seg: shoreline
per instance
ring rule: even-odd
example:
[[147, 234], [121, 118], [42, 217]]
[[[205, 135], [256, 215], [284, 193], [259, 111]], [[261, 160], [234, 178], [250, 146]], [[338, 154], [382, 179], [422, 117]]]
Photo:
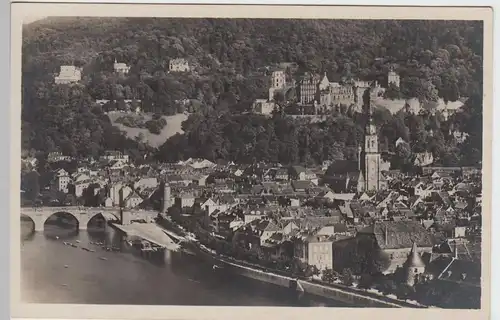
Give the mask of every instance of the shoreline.
[[[211, 249], [198, 242], [181, 235], [178, 236], [188, 241], [183, 241], [180, 251], [184, 251], [186, 243], [190, 245], [188, 251], [194, 250], [195, 254], [211, 261], [216, 265], [221, 264], [223, 268], [227, 268], [239, 275], [256, 280], [276, 285], [281, 287], [285, 287], [313, 295], [363, 307], [407, 308], [427, 308], [429, 307], [404, 301], [394, 299], [374, 293], [363, 291], [359, 289], [347, 287], [337, 284], [325, 284], [295, 277], [280, 275], [271, 271], [263, 271], [264, 267], [254, 266], [246, 262], [215, 254]], [[169, 219], [162, 217], [163, 221], [167, 222], [172, 228], [179, 229], [185, 233], [181, 227]], [[168, 229], [162, 224], [156, 223], [163, 229]], [[167, 230], [177, 235], [178, 231]]]

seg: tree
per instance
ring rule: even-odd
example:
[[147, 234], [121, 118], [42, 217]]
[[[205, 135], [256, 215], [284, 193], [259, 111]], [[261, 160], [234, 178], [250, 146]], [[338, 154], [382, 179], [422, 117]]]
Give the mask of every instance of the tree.
[[359, 282], [358, 287], [364, 289], [368, 289], [372, 287], [374, 283], [373, 282], [373, 277], [369, 274], [364, 273], [364, 274], [361, 275]]
[[385, 97], [383, 98], [394, 100], [398, 99], [402, 99], [403, 96], [400, 90], [400, 88], [393, 83], [391, 82], [388, 87], [385, 91], [383, 96]]
[[347, 268], [343, 270], [341, 279], [342, 283], [346, 286], [351, 286], [353, 285], [353, 281], [354, 279], [353, 274], [350, 268]]
[[[92, 107], [96, 99], [118, 100], [102, 107], [105, 112], [118, 108], [125, 110], [124, 98], [140, 99], [144, 111], [169, 115], [177, 112], [176, 100], [196, 98], [198, 102], [189, 112], [198, 112], [204, 116], [215, 113], [236, 115], [246, 111], [251, 102], [268, 94], [267, 78], [257, 71], [259, 67], [270, 65], [282, 60], [298, 61], [297, 72], [291, 71], [288, 75], [290, 80], [306, 71], [327, 71], [332, 81], [357, 77], [371, 80], [388, 67], [391, 60], [400, 61], [401, 97], [416, 97], [423, 101], [435, 100], [438, 96], [451, 101], [459, 97], [471, 97], [482, 88], [483, 39], [476, 34], [484, 29], [478, 21], [385, 21], [289, 20], [285, 21], [244, 19], [236, 21], [225, 19], [186, 19], [189, 29], [174, 19], [106, 19], [96, 20], [92, 18], [61, 23], [42, 22], [24, 26], [23, 57], [23, 83], [22, 140], [23, 148], [50, 151], [60, 150], [70, 140], [72, 145], [64, 148], [77, 155], [98, 154], [105, 149], [133, 149], [140, 154], [140, 143], [126, 138], [110, 122], [108, 117]], [[156, 158], [162, 160], [177, 160], [193, 156], [207, 156], [250, 162], [254, 152], [265, 160], [279, 160], [286, 164], [307, 161], [321, 162], [331, 156], [331, 143], [320, 141], [333, 133], [322, 127], [319, 134], [310, 133], [308, 145], [299, 146], [302, 124], [290, 120], [282, 134], [275, 130], [250, 134], [242, 138], [238, 137], [238, 128], [244, 130], [258, 122], [230, 119], [201, 121], [203, 134], [194, 135], [192, 130], [170, 138]], [[54, 85], [52, 73], [62, 64], [75, 62], [86, 68], [80, 85], [71, 86]], [[338, 130], [328, 142], [337, 141], [345, 159], [352, 159], [353, 149], [360, 138], [356, 134], [361, 123], [357, 120], [346, 130]], [[181, 54], [192, 57], [194, 74], [167, 74], [162, 56], [171, 57]], [[399, 120], [395, 118], [381, 126], [381, 137], [391, 142], [400, 137], [411, 142]], [[128, 75], [121, 77], [114, 75], [112, 65], [114, 56], [127, 61], [133, 66]], [[467, 148], [477, 155], [481, 150], [471, 149], [480, 138], [475, 136]], [[293, 100], [294, 88], [285, 92], [285, 100]], [[386, 94], [396, 96], [397, 91], [390, 87]], [[97, 31], [88, 25], [101, 25]], [[56, 61], [50, 53], [58, 51]], [[383, 58], [372, 64], [374, 56]], [[194, 136], [204, 139], [196, 143]], [[136, 42], [137, 35], [145, 41]], [[322, 124], [308, 124], [320, 128]], [[478, 156], [466, 161], [476, 161]], [[344, 115], [348, 107], [342, 107]]]
[[325, 269], [323, 272], [322, 276], [322, 280], [326, 282], [332, 283], [338, 276], [338, 274], [332, 269]]
[[410, 146], [407, 142], [403, 142], [398, 144], [396, 148], [396, 153], [392, 160], [392, 163], [393, 167], [397, 168], [401, 168], [406, 166], [411, 163], [411, 158], [412, 154]]
[[38, 172], [34, 171], [31, 171], [23, 176], [22, 179], [22, 186], [24, 193], [23, 197], [27, 200], [34, 202], [38, 197], [40, 193], [40, 189], [39, 176]]

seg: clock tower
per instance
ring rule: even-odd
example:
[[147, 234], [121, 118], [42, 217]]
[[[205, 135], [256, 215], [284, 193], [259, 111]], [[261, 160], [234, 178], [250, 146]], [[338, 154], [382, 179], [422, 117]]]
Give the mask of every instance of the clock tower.
[[370, 89], [367, 89], [363, 96], [364, 103], [363, 108], [366, 123], [365, 124], [364, 143], [362, 151], [360, 155], [360, 172], [363, 176], [364, 180], [364, 191], [375, 191], [382, 189], [380, 168], [381, 162], [381, 156], [379, 149], [377, 130], [372, 118], [372, 109], [370, 105]]

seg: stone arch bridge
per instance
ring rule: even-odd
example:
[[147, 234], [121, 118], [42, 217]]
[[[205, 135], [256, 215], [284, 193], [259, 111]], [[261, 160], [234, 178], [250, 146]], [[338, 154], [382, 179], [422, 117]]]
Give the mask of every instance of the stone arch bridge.
[[93, 218], [101, 214], [107, 221], [114, 221], [125, 225], [129, 224], [134, 220], [144, 220], [148, 222], [152, 221], [159, 213], [155, 211], [131, 209], [127, 209], [100, 207], [90, 208], [92, 207], [74, 207], [67, 206], [63, 207], [21, 207], [21, 216], [29, 217], [34, 223], [34, 231], [43, 231], [45, 223], [48, 218], [58, 213], [65, 213], [74, 217], [78, 221], [78, 230], [86, 230], [89, 222]]

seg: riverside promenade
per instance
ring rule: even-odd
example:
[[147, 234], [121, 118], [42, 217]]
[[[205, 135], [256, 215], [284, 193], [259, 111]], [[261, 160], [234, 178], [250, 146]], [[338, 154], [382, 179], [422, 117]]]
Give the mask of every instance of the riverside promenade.
[[248, 262], [239, 260], [219, 254], [207, 247], [197, 241], [190, 241], [186, 234], [179, 225], [170, 220], [166, 220], [171, 228], [179, 231], [166, 230], [166, 226], [161, 227], [154, 225], [155, 229], [165, 233], [172, 234], [172, 238], [177, 239], [190, 245], [187, 248], [194, 249], [197, 254], [202, 256], [226, 270], [231, 272], [251, 279], [276, 285], [282, 287], [293, 289], [298, 287], [302, 288], [304, 293], [326, 298], [353, 305], [363, 307], [404, 308], [426, 308], [425, 306], [419, 305], [370, 292], [364, 290], [351, 287], [347, 287], [339, 284], [328, 284], [313, 280], [299, 279], [290, 275], [285, 275]]
[[283, 287], [293, 288], [295, 284], [302, 288], [303, 292], [314, 295], [335, 300], [349, 304], [362, 307], [403, 308], [426, 308], [426, 306], [419, 305], [370, 292], [360, 289], [345, 286], [338, 284], [330, 284], [322, 283], [312, 280], [299, 279], [295, 277], [283, 275], [275, 273], [271, 270], [263, 271], [263, 267], [227, 257], [217, 256], [210, 249], [200, 246], [200, 250], [205, 251], [206, 254], [212, 255], [215, 260], [223, 263], [224, 267], [241, 275], [252, 279], [277, 285]]

